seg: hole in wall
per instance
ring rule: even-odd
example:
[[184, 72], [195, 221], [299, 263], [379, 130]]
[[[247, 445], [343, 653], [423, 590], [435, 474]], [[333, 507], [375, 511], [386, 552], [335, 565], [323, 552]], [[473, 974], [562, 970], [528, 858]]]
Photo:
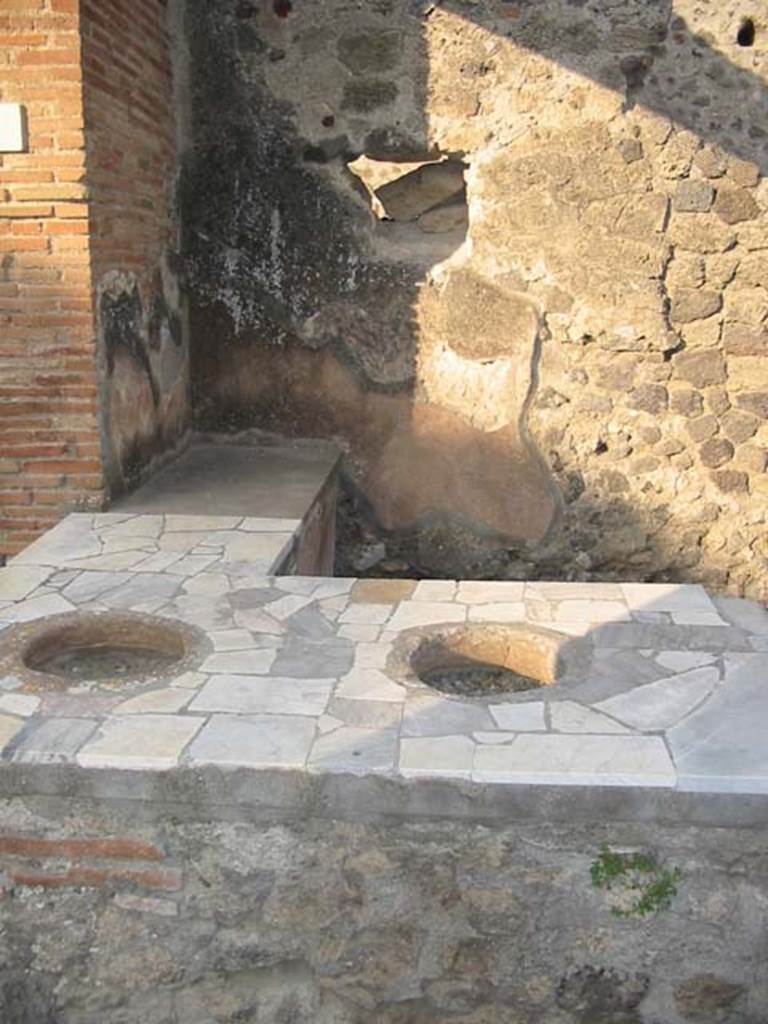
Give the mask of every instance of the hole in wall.
[[750, 47], [754, 45], [756, 32], [755, 24], [752, 18], [744, 18], [742, 21], [737, 33], [736, 40], [738, 45], [744, 47]]
[[364, 155], [347, 164], [348, 169], [361, 185], [360, 191], [367, 196], [372, 211], [378, 221], [415, 225], [424, 234], [440, 234], [458, 231], [466, 232], [468, 221], [466, 186], [464, 175], [467, 166], [462, 160], [450, 157], [440, 160], [432, 158], [393, 162], [373, 159]]

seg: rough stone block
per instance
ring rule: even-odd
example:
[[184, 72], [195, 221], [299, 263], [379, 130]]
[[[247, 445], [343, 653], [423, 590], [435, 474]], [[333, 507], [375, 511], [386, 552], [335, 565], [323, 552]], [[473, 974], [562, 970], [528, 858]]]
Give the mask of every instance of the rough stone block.
[[678, 379], [683, 380], [698, 388], [702, 388], [723, 383], [726, 379], [726, 369], [724, 360], [720, 352], [704, 350], [705, 351], [684, 351], [677, 354], [673, 360], [673, 375]]
[[665, 386], [658, 384], [646, 384], [635, 388], [630, 394], [627, 403], [631, 408], [656, 414], [666, 411], [668, 403], [668, 393]]
[[737, 323], [726, 323], [723, 332], [723, 344], [727, 353], [735, 355], [747, 355], [764, 356], [768, 355], [768, 330], [763, 326], [758, 327]]
[[730, 225], [754, 219], [760, 215], [760, 209], [752, 193], [745, 189], [729, 189], [725, 188], [718, 191], [714, 206], [714, 210], [723, 221]]
[[705, 319], [718, 312], [722, 306], [722, 296], [718, 292], [702, 289], [680, 289], [672, 295], [671, 317], [672, 321], [678, 323], [684, 323]]
[[749, 489], [749, 478], [747, 473], [734, 470], [716, 470], [711, 475], [712, 479], [720, 490], [724, 493], [747, 493]]
[[680, 212], [705, 212], [709, 210], [714, 199], [715, 192], [713, 187], [705, 181], [689, 180], [678, 182], [673, 198], [673, 208]]
[[736, 404], [739, 408], [751, 413], [760, 418], [768, 420], [768, 391], [764, 392], [747, 392], [740, 394], [736, 397]]
[[723, 438], [713, 438], [708, 441], [699, 449], [699, 453], [702, 463], [709, 468], [717, 468], [723, 465], [732, 459], [734, 454], [734, 448], [731, 442]]
[[703, 402], [701, 396], [697, 391], [689, 390], [674, 389], [670, 395], [670, 410], [681, 415], [688, 417], [692, 417], [699, 416], [703, 411]]
[[717, 433], [719, 425], [715, 416], [703, 416], [689, 421], [687, 425], [687, 430], [693, 441], [698, 442], [704, 441], [712, 437]]
[[397, 66], [402, 54], [402, 38], [397, 31], [377, 31], [372, 30], [362, 33], [343, 34], [338, 43], [338, 52], [340, 61], [356, 75], [374, 74], [392, 70]]

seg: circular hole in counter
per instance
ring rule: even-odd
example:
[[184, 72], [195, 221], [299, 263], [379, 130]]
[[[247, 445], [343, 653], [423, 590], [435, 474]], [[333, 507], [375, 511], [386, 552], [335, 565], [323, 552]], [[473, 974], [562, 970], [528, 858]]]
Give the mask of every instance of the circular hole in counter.
[[0, 673], [16, 676], [31, 690], [63, 690], [81, 683], [97, 684], [108, 689], [169, 678], [191, 669], [208, 651], [210, 646], [201, 632], [185, 623], [140, 613], [106, 611], [102, 612], [76, 612], [40, 619], [11, 628], [0, 643]]
[[410, 654], [410, 668], [423, 684], [442, 693], [460, 697], [490, 697], [506, 693], [518, 693], [550, 686], [558, 682], [561, 672], [561, 652], [565, 638], [549, 631], [526, 627], [478, 624], [473, 626], [441, 627], [423, 631]]

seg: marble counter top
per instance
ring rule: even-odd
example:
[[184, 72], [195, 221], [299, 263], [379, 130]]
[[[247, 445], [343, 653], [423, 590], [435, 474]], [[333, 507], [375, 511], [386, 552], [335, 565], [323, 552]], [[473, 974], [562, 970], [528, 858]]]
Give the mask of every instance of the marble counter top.
[[[714, 794], [768, 795], [768, 613], [752, 602], [710, 597], [700, 586], [597, 583], [365, 580], [274, 575], [290, 552], [300, 521], [233, 517], [108, 513], [73, 515], [0, 571], [0, 628], [76, 611], [133, 611], [189, 623], [206, 637], [206, 647], [192, 668], [155, 684], [128, 683], [116, 689], [81, 683], [55, 692], [34, 693], [13, 675], [0, 678], [0, 745], [4, 767], [150, 772], [201, 771], [286, 772], [357, 779], [374, 776], [408, 786], [426, 780], [489, 791], [510, 786], [659, 790]], [[411, 674], [393, 670], [400, 637], [441, 624], [527, 624], [550, 631], [589, 652], [588, 667], [579, 680], [520, 693], [468, 699], [438, 693]]]

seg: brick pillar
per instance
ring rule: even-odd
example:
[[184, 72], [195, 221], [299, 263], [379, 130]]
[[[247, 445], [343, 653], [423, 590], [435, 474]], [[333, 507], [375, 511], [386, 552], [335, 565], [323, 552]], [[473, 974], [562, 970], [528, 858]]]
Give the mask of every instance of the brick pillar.
[[185, 328], [176, 273], [177, 226], [171, 212], [176, 166], [171, 60], [165, 0], [1, 0], [0, 5], [0, 101], [24, 104], [29, 126], [28, 152], [0, 154], [0, 558], [14, 554], [70, 510], [101, 507], [110, 495], [135, 486], [162, 456], [182, 444], [188, 425], [188, 366]]
[[97, 402], [97, 382], [89, 240], [79, 7], [77, 0], [5, 0], [0, 7], [0, 101], [25, 104], [29, 129], [28, 153], [0, 153], [0, 556], [14, 554], [71, 508], [98, 506], [103, 496]]

